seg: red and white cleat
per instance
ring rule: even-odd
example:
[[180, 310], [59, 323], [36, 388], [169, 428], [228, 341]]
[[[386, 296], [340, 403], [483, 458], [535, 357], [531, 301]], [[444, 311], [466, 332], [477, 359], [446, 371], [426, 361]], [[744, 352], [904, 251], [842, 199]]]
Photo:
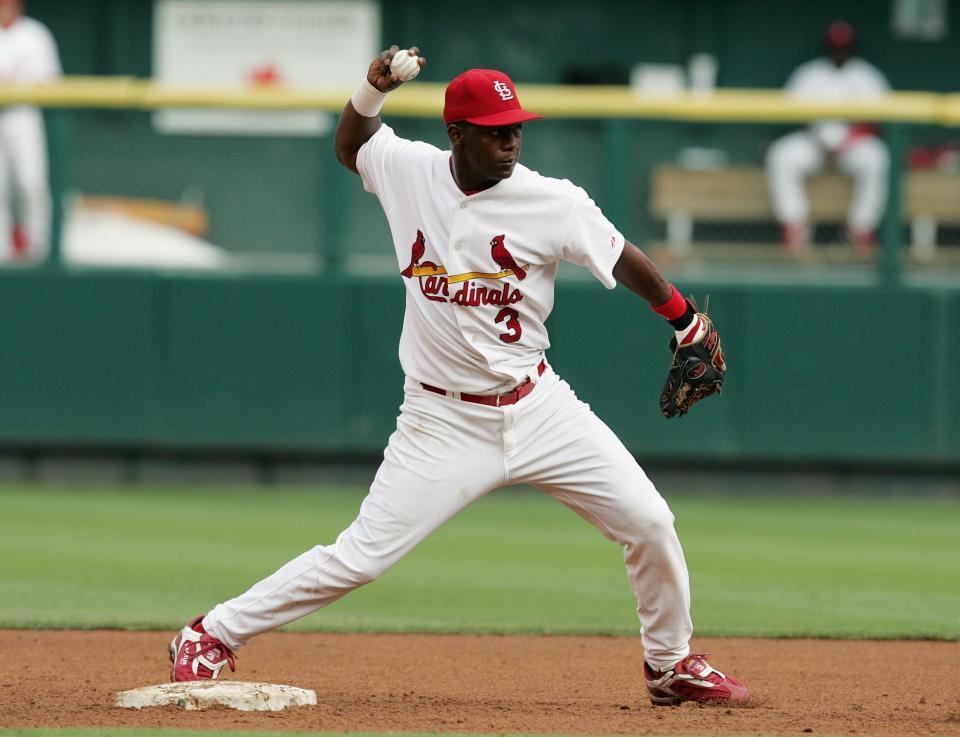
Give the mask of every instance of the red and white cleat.
[[232, 651], [217, 639], [204, 631], [201, 623], [203, 617], [197, 617], [180, 631], [172, 640], [169, 647], [170, 656], [173, 666], [170, 681], [188, 681], [210, 679], [216, 679], [225, 665], [229, 665], [231, 671], [235, 671], [235, 657]]
[[657, 672], [644, 662], [644, 675], [652, 704], [656, 706], [674, 706], [686, 701], [702, 703], [732, 704], [743, 705], [748, 703], [750, 697], [749, 690], [740, 682], [711, 667], [706, 660], [706, 656], [691, 654], [676, 664], [669, 670]]

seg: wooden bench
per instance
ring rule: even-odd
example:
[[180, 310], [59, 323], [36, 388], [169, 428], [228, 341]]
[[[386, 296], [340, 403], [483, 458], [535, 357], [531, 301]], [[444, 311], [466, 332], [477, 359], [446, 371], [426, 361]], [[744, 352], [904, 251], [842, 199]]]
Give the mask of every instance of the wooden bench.
[[202, 205], [198, 204], [157, 200], [95, 195], [81, 195], [79, 204], [89, 210], [119, 213], [135, 218], [174, 227], [200, 238], [204, 237], [208, 230], [208, 216]]
[[[677, 256], [686, 255], [691, 247], [694, 221], [727, 222], [769, 222], [775, 220], [770, 201], [767, 179], [763, 169], [755, 167], [736, 167], [712, 170], [690, 170], [671, 165], [660, 165], [653, 170], [652, 179], [651, 213], [666, 222], [668, 248]], [[915, 259], [928, 260], [935, 254], [938, 225], [960, 226], [960, 175], [931, 171], [906, 172], [902, 214], [911, 224], [911, 250]], [[807, 185], [812, 223], [844, 222], [851, 195], [851, 179], [836, 173], [826, 173], [808, 180]]]

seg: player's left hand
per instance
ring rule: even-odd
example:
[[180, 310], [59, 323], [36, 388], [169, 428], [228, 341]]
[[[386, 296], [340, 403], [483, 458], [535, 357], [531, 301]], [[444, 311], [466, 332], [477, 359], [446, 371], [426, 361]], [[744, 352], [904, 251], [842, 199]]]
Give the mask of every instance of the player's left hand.
[[677, 344], [676, 337], [671, 340], [670, 347], [673, 352], [673, 358], [660, 399], [660, 408], [663, 415], [668, 418], [684, 415], [696, 402], [715, 393], [720, 393], [725, 376], [726, 366], [718, 333], [709, 317], [702, 313], [696, 313], [696, 319], [702, 320], [705, 330], [690, 330], [691, 334], [699, 334], [694, 342]]

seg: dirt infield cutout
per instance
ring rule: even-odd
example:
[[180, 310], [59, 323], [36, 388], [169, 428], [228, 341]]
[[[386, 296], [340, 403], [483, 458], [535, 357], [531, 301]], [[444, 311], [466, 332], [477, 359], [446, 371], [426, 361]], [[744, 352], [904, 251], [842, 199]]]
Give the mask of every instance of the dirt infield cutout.
[[638, 638], [274, 633], [261, 637], [239, 653], [235, 680], [289, 684], [316, 691], [318, 705], [277, 712], [240, 712], [222, 707], [187, 712], [174, 705], [140, 710], [117, 708], [117, 692], [163, 683], [169, 678], [168, 632], [78, 631], [18, 631], [0, 631], [3, 672], [0, 678], [0, 727], [158, 727], [191, 729], [512, 733], [609, 735], [785, 735], [960, 736], [960, 642], [701, 639], [694, 642], [698, 652], [712, 652], [711, 662], [743, 679], [755, 696], [747, 708], [704, 707], [692, 704], [655, 708], [647, 701], [641, 678], [641, 652]]

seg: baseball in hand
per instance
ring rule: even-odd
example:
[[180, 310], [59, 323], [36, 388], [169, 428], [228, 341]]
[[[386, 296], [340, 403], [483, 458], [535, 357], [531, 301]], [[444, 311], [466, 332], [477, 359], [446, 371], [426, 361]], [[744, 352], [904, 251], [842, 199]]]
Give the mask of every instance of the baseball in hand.
[[399, 81], [404, 82], [414, 79], [419, 74], [420, 68], [417, 56], [413, 55], [406, 49], [399, 51], [394, 55], [390, 65], [391, 73], [395, 75]]

